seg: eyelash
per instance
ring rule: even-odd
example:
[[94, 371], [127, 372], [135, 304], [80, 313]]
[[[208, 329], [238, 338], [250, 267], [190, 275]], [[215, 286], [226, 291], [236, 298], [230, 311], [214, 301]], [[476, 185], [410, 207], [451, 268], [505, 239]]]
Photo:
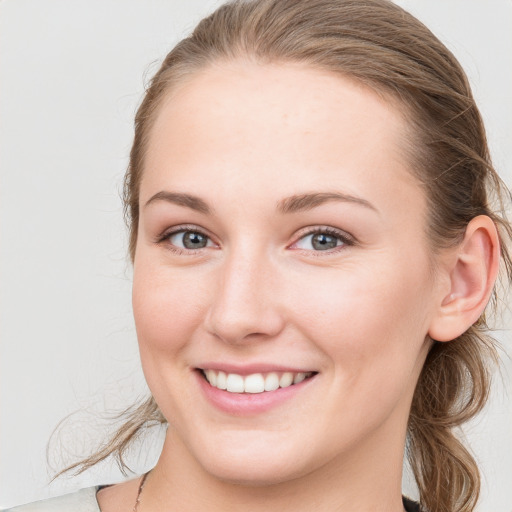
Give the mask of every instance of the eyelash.
[[[200, 229], [196, 226], [192, 225], [182, 225], [174, 227], [170, 230], [164, 232], [156, 238], [156, 244], [162, 244], [170, 240], [171, 237], [176, 234], [181, 232], [185, 233], [188, 232], [197, 233], [202, 235], [212, 241], [212, 239], [207, 233]], [[180, 255], [185, 254], [189, 256], [197, 254], [202, 250], [200, 249], [182, 249], [170, 243], [166, 243], [166, 248], [172, 252]]]
[[307, 228], [303, 231], [301, 231], [295, 242], [293, 242], [290, 247], [296, 244], [305, 237], [317, 234], [325, 234], [333, 237], [341, 241], [341, 245], [324, 251], [295, 248], [295, 250], [306, 252], [310, 255], [317, 257], [329, 256], [356, 244], [355, 238], [343, 231], [327, 226], [319, 226], [321, 227]]
[[[305, 228], [305, 230], [301, 231], [295, 242], [288, 246], [289, 248], [296, 244], [305, 237], [317, 234], [325, 234], [336, 238], [343, 243], [339, 246], [323, 251], [317, 251], [313, 250], [296, 248], [295, 250], [306, 252], [315, 256], [328, 256], [345, 248], [356, 244], [356, 240], [350, 235], [344, 232], [328, 226], [322, 226], [311, 228]], [[190, 225], [181, 225], [175, 227], [168, 231], [166, 231], [157, 237], [156, 243], [161, 244], [169, 240], [174, 235], [181, 232], [189, 232], [201, 234], [211, 240], [213, 239], [204, 231], [196, 226]], [[184, 254], [191, 256], [199, 253], [204, 248], [196, 249], [182, 249], [168, 242], [167, 249], [177, 254]]]

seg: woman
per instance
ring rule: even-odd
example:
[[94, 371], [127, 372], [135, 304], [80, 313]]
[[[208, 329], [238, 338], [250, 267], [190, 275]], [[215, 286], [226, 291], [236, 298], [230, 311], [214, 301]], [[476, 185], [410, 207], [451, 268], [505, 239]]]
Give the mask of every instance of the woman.
[[488, 365], [496, 350], [486, 332], [484, 309], [494, 297], [500, 259], [509, 281], [512, 268], [508, 247], [512, 230], [494, 197], [509, 197], [490, 163], [482, 124], [463, 71], [448, 50], [420, 23], [389, 1], [267, 0], [230, 4], [217, 10], [167, 56], [146, 94], [136, 118], [136, 132], [124, 191], [131, 232], [130, 252], [134, 266], [133, 303], [143, 369], [153, 397], [135, 411], [117, 437], [105, 449], [76, 467], [83, 470], [110, 455], [119, 455], [145, 424], [155, 421], [169, 424], [161, 457], [148, 476], [35, 506], [40, 511], [80, 505], [89, 510], [221, 510], [419, 510], [418, 506], [402, 497], [400, 488], [405, 443], [419, 488], [421, 506], [428, 511], [473, 511], [479, 492], [477, 465], [452, 430], [476, 414], [485, 404], [489, 384]]

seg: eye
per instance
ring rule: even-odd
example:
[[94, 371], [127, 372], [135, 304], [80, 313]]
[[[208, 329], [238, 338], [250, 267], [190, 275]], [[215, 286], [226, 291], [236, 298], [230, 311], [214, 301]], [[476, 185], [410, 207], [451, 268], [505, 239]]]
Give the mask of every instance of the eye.
[[309, 233], [301, 237], [298, 241], [293, 244], [292, 248], [297, 249], [317, 251], [328, 251], [347, 245], [353, 245], [353, 241], [342, 233], [331, 229], [321, 229]]
[[181, 229], [183, 230], [176, 231], [165, 236], [165, 237], [171, 245], [179, 249], [186, 250], [195, 250], [215, 246], [208, 236], [198, 231], [188, 230]]

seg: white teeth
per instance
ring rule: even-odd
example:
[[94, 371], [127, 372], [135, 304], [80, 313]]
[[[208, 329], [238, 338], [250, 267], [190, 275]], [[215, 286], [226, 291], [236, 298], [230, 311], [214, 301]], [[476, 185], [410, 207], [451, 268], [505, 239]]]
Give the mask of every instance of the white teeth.
[[226, 387], [227, 391], [234, 393], [240, 393], [244, 392], [244, 379], [241, 375], [235, 374], [228, 374], [227, 376]]
[[306, 374], [302, 372], [300, 372], [296, 374], [293, 380], [293, 384], [297, 384], [301, 382], [306, 379]]
[[217, 376], [215, 371], [210, 369], [206, 371], [206, 375], [207, 379], [210, 383], [212, 386], [217, 387]]
[[300, 383], [313, 374], [311, 373], [299, 372], [295, 373], [291, 372], [284, 372], [280, 374], [276, 372], [271, 372], [265, 375], [260, 373], [251, 374], [245, 377], [241, 375], [232, 373], [226, 374], [225, 372], [208, 369], [203, 371], [207, 380], [213, 387], [233, 393], [250, 393], [252, 394], [273, 391], [279, 388], [285, 388]]
[[210, 383], [211, 384], [224, 391], [227, 387], [227, 377], [225, 373], [221, 371], [219, 371], [217, 375], [217, 379], [216, 384], [214, 384], [208, 379]]
[[279, 377], [277, 373], [270, 373], [266, 376], [265, 381], [264, 390], [267, 391], [273, 391], [279, 388]]
[[263, 376], [260, 374], [253, 374], [245, 377], [244, 388], [245, 393], [262, 393], [265, 389], [265, 382]]
[[294, 379], [293, 373], [289, 372], [284, 372], [281, 376], [279, 383], [280, 387], [284, 388], [290, 386], [293, 382], [293, 377]]

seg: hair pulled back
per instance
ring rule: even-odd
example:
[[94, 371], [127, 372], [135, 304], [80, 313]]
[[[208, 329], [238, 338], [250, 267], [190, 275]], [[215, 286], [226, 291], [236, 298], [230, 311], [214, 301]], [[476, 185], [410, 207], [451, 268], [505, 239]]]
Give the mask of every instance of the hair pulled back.
[[[167, 56], [150, 83], [135, 119], [135, 135], [124, 187], [125, 212], [130, 231], [130, 256], [134, 258], [139, 216], [139, 191], [148, 141], [157, 111], [174, 87], [211, 64], [234, 59], [249, 59], [262, 63], [294, 62], [355, 78], [400, 106], [410, 128], [407, 147], [411, 170], [425, 191], [429, 207], [429, 235], [433, 252], [460, 241], [470, 220], [479, 215], [487, 215], [495, 222], [501, 239], [502, 271], [509, 283], [512, 275], [512, 263], [507, 245], [512, 237], [512, 227], [506, 219], [504, 204], [511, 197], [491, 164], [483, 123], [473, 98], [465, 73], [453, 55], [421, 22], [388, 0], [242, 0], [228, 3], [200, 22], [192, 34], [177, 45]], [[479, 495], [480, 481], [477, 465], [472, 456], [454, 434], [454, 429], [480, 412], [487, 400], [490, 382], [490, 362], [496, 359], [495, 343], [487, 333], [486, 318], [484, 314], [476, 323], [457, 339], [447, 343], [433, 342], [415, 391], [408, 426], [408, 457], [418, 485], [422, 507], [431, 512], [468, 512], [473, 510]], [[126, 423], [103, 449], [73, 468], [83, 470], [113, 454], [123, 467], [123, 455], [131, 442], [152, 422], [166, 423], [153, 399], [149, 398], [143, 405], [130, 411]], [[497, 297], [495, 289], [488, 309], [496, 307]]]

